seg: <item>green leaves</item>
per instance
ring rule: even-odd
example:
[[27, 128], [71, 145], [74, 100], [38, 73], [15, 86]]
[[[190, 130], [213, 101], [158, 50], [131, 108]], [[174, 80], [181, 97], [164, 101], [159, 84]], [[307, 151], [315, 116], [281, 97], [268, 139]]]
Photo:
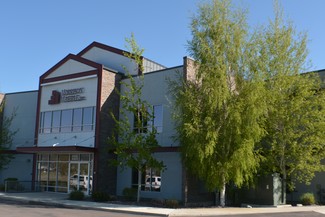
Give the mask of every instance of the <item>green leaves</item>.
[[188, 49], [191, 56], [197, 61], [195, 79], [171, 83], [171, 88], [175, 94], [176, 128], [181, 146], [183, 159], [188, 169], [204, 181], [210, 190], [222, 189], [225, 184], [231, 181], [240, 186], [251, 181], [256, 173], [281, 173], [283, 177], [290, 176], [293, 180], [308, 182], [312, 179], [316, 171], [324, 170], [321, 160], [325, 157], [324, 133], [325, 121], [325, 92], [320, 90], [320, 82], [318, 77], [311, 74], [301, 75], [305, 71], [306, 57], [308, 52], [306, 47], [307, 37], [305, 33], [297, 33], [291, 22], [284, 23], [281, 9], [275, 8], [275, 19], [266, 26], [250, 32], [247, 26], [245, 10], [233, 10], [229, 0], [214, 0], [209, 4], [204, 4], [199, 7], [198, 12], [192, 19], [191, 26], [192, 40], [188, 42]]
[[[14, 110], [12, 114], [10, 116], [6, 117], [4, 115], [4, 111], [5, 101], [1, 101], [3, 102], [0, 102], [0, 151], [3, 151], [10, 150], [12, 143], [14, 135], [16, 134], [18, 130], [14, 131], [11, 130], [10, 127], [13, 120], [16, 115], [16, 110]], [[13, 157], [11, 154], [6, 154], [2, 153], [1, 155], [0, 153], [0, 171], [8, 164]]]
[[177, 83], [173, 86], [177, 93], [175, 101], [177, 114], [177, 130], [182, 149], [183, 159], [188, 169], [206, 182], [207, 187], [211, 190], [222, 189], [226, 182], [232, 181], [239, 186], [250, 181], [257, 169], [261, 158], [254, 148], [264, 134], [263, 123], [263, 117], [266, 105], [263, 99], [263, 83], [249, 71], [242, 70], [250, 68], [245, 64], [251, 60], [244, 59], [252, 56], [247, 54], [250, 45], [247, 41], [247, 28], [245, 11], [239, 10], [231, 10], [229, 1], [212, 1], [212, 4], [203, 5], [199, 8], [198, 13], [192, 20], [191, 29], [193, 37], [188, 46], [190, 54], [197, 60], [196, 80], [192, 81], [187, 80], [182, 83]]
[[[127, 79], [121, 82], [121, 86], [125, 89], [119, 92], [121, 105], [120, 116], [116, 117], [112, 114], [111, 114], [116, 123], [116, 130], [113, 135], [109, 139], [109, 143], [112, 144], [112, 150], [117, 156], [117, 160], [111, 160], [111, 163], [122, 168], [127, 167], [135, 168], [142, 171], [144, 165], [155, 168], [160, 169], [164, 167], [163, 162], [156, 160], [153, 155], [154, 150], [159, 146], [156, 137], [157, 132], [154, 126], [149, 126], [149, 121], [153, 119], [153, 112], [149, 103], [142, 99], [142, 90], [144, 83], [144, 77], [141, 75], [134, 77], [129, 73], [127, 73]], [[131, 51], [124, 54], [125, 56], [136, 62], [139, 66], [141, 71], [142, 63], [142, 57], [143, 49], [139, 48], [136, 43], [133, 34], [132, 34], [130, 39], [126, 39], [127, 42]], [[132, 121], [136, 124], [131, 125]]]
[[313, 178], [316, 171], [322, 171], [323, 167], [320, 162], [324, 157], [323, 145], [324, 137], [321, 132], [323, 132], [325, 123], [323, 105], [325, 104], [323, 91], [319, 91], [321, 87], [319, 78], [311, 73], [307, 74], [300, 74], [305, 72], [306, 57], [308, 52], [306, 47], [307, 37], [305, 33], [297, 33], [291, 22], [284, 23], [281, 10], [277, 8], [275, 20], [270, 22], [268, 26], [258, 32], [258, 37], [253, 38], [257, 48], [256, 52], [258, 53], [254, 63], [254, 69], [265, 78], [266, 102], [268, 106], [266, 112], [266, 122], [265, 129], [267, 133], [263, 140], [261, 150], [266, 159], [261, 168], [265, 172], [279, 172], [285, 180], [287, 176], [290, 180], [308, 183]]

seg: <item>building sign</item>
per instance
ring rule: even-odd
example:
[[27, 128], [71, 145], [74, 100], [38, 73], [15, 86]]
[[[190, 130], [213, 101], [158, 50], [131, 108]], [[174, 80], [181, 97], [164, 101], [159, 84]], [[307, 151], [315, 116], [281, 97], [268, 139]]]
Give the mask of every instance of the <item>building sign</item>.
[[57, 104], [68, 102], [82, 101], [87, 99], [86, 98], [83, 94], [84, 94], [84, 88], [75, 88], [73, 89], [64, 89], [60, 92], [55, 90], [52, 91], [52, 94], [50, 99], [48, 102], [48, 104], [52, 105]]
[[86, 99], [86, 97], [82, 95], [84, 92], [84, 88], [77, 88], [73, 89], [66, 89], [62, 90], [61, 95], [61, 102], [68, 102], [81, 101]]

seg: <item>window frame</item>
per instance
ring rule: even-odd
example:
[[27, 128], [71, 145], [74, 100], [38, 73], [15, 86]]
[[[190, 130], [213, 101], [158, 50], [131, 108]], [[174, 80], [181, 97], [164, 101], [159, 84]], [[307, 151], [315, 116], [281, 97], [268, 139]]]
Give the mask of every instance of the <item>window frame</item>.
[[[164, 113], [163, 105], [154, 105], [153, 108], [153, 126], [156, 130], [157, 133], [162, 133], [163, 131], [163, 123], [164, 117], [163, 113]], [[156, 114], [158, 110], [158, 108], [162, 108], [161, 109], [159, 116], [158, 118]]]
[[[164, 117], [163, 112], [164, 114], [163, 104], [158, 104], [160, 105], [154, 105], [147, 108], [136, 109], [136, 110], [133, 114], [133, 132], [138, 133], [147, 133], [149, 129], [150, 130], [154, 130], [152, 129], [155, 128], [157, 133], [162, 133], [163, 131], [163, 123]], [[144, 110], [148, 115], [146, 116], [150, 116], [150, 113], [152, 113], [152, 119], [146, 118], [143, 116]], [[158, 112], [159, 110], [159, 117], [155, 116]], [[142, 123], [138, 124], [138, 122], [139, 121]]]
[[[162, 170], [159, 170], [154, 168], [148, 167], [143, 167], [145, 168], [144, 172], [141, 173], [141, 191], [146, 192], [154, 192], [158, 193], [161, 192], [162, 182]], [[131, 185], [133, 188], [137, 188], [138, 184], [138, 170], [134, 168], [132, 168], [131, 173]], [[161, 180], [156, 184], [153, 184], [152, 180], [157, 178]], [[147, 181], [149, 178], [151, 182], [147, 183]]]
[[[133, 131], [138, 134], [141, 133], [147, 133], [150, 125], [149, 123], [150, 121], [148, 117], [149, 116], [148, 109], [143, 106], [142, 108], [137, 108], [135, 112], [133, 114]], [[147, 115], [142, 115], [145, 114]]]
[[[39, 130], [37, 131], [41, 134], [58, 133], [67, 133], [88, 131], [94, 131], [96, 119], [95, 118], [95, 113], [96, 111], [94, 106], [90, 107], [85, 107], [69, 109], [59, 110], [47, 111], [40, 112]], [[67, 116], [69, 120], [64, 120], [66, 112], [71, 113]], [[85, 114], [89, 114], [86, 120]], [[76, 121], [78, 117], [79, 121]], [[84, 122], [88, 120], [87, 123]]]

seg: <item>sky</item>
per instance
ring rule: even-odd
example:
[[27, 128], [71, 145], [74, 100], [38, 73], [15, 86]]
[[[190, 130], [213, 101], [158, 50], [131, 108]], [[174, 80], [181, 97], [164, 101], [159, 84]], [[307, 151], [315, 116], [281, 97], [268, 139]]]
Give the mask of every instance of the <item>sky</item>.
[[[182, 64], [183, 57], [188, 55], [187, 48], [187, 41], [191, 39], [191, 35], [189, 27], [191, 18], [197, 11], [197, 6], [202, 0], [60, 0], [51, 1], [41, 0], [5, 0], [0, 2], [0, 92], [7, 93], [37, 90], [39, 77], [70, 53], [77, 54], [84, 48], [94, 41], [102, 43], [121, 49], [127, 49], [125, 40], [133, 33], [139, 46], [145, 49], [144, 56], [150, 59], [168, 67], [178, 66]], [[309, 54], [308, 58], [312, 63], [311, 70], [325, 69], [325, 24], [323, 14], [325, 6], [325, 0], [279, 0], [286, 18], [292, 21], [299, 32], [307, 32]], [[248, 22], [253, 28], [257, 25], [266, 24], [273, 16], [273, 0], [233, 0], [234, 5], [239, 5], [248, 9]]]

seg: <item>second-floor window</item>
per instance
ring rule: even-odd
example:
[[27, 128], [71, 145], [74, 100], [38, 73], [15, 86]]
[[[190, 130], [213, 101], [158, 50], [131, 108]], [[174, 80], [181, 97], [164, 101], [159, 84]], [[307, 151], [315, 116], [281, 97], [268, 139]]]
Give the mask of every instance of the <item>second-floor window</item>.
[[[154, 126], [157, 132], [157, 133], [161, 133], [163, 130], [163, 106], [161, 105], [153, 105], [152, 110], [150, 109], [142, 108], [137, 110], [134, 115], [134, 119], [133, 128], [134, 132], [139, 133], [145, 133], [152, 129]], [[149, 115], [150, 117], [149, 112], [152, 112], [152, 120], [150, 120]]]
[[62, 110], [52, 111], [41, 112], [40, 117], [39, 133], [62, 133], [73, 132], [90, 131], [94, 130], [95, 118], [95, 107], [86, 107], [84, 108], [79, 108]]
[[143, 107], [141, 108], [137, 108], [135, 112], [134, 111], [134, 116], [133, 129], [135, 133], [146, 133], [148, 131], [148, 127], [149, 115], [147, 108]]

